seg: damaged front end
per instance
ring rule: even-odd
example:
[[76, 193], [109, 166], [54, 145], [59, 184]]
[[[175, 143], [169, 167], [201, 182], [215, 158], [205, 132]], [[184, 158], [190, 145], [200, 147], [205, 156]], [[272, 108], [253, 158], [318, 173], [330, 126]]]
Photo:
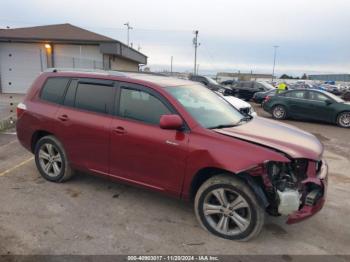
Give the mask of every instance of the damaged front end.
[[270, 205], [266, 208], [268, 213], [275, 216], [283, 215], [288, 216], [287, 224], [296, 223], [313, 215], [319, 211], [324, 205], [327, 186], [327, 179], [328, 167], [326, 161], [323, 160], [317, 161], [299, 158], [301, 159], [294, 159], [289, 162], [281, 162], [269, 161], [265, 162], [261, 170], [263, 173], [262, 177], [264, 185], [264, 190]]

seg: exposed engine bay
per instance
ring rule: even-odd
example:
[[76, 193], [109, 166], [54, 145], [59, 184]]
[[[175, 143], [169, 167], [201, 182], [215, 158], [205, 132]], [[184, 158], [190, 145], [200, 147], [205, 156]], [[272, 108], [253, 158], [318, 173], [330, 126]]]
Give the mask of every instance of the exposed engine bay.
[[[296, 137], [294, 133], [282, 127], [279, 134], [270, 135], [269, 130], [274, 131], [270, 125], [264, 122], [265, 132], [253, 129], [247, 125], [243, 125], [238, 128], [224, 129], [217, 129], [216, 132], [228, 136], [260, 146], [272, 151], [279, 153], [284, 159], [278, 160], [267, 159], [259, 163], [242, 172], [247, 172], [254, 181], [247, 180], [259, 198], [267, 213], [274, 216], [288, 216], [287, 223], [289, 224], [296, 223], [314, 215], [324, 206], [327, 189], [328, 165], [322, 157], [323, 147], [321, 143], [314, 138], [312, 142], [309, 138], [300, 141], [300, 136]], [[287, 134], [299, 141], [298, 145], [294, 144], [286, 144], [281, 142]], [[260, 121], [258, 117], [255, 121]]]
[[323, 195], [323, 190], [321, 186], [311, 182], [307, 182], [308, 174], [312, 168], [309, 171], [309, 165], [315, 166], [314, 174], [318, 173], [322, 162], [312, 162], [306, 159], [295, 159], [290, 162], [285, 163], [281, 162], [275, 162], [271, 161], [266, 163], [266, 171], [268, 178], [271, 183], [266, 189], [268, 198], [271, 204], [268, 210], [271, 215], [289, 215], [301, 209], [303, 206], [308, 205], [313, 206]]

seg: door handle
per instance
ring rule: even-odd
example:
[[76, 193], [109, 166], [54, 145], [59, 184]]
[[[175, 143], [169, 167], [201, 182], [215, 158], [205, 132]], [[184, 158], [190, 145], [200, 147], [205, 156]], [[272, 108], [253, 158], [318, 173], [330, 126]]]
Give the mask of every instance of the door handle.
[[119, 126], [115, 128], [114, 127], [114, 132], [118, 134], [125, 134], [126, 132], [126, 131], [123, 127]]
[[58, 116], [58, 119], [62, 121], [66, 121], [69, 120], [68, 116], [64, 114], [65, 115]]

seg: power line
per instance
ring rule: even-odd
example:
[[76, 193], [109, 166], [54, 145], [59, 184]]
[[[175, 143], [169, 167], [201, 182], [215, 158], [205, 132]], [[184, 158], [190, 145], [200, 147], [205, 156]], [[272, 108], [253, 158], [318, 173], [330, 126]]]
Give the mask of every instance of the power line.
[[[47, 25], [54, 24], [62, 24], [62, 21], [46, 21], [48, 22], [44, 23], [41, 21], [28, 21], [20, 20], [4, 19], [0, 19], [0, 23], [7, 24], [5, 25], [10, 24], [11, 27], [21, 27], [26, 26], [31, 27]], [[168, 29], [154, 28], [149, 28], [140, 27], [136, 28], [132, 28], [135, 30], [140, 31], [146, 31], [167, 32], [179, 32], [188, 33], [192, 31], [193, 30], [187, 29], [176, 29], [172, 28]], [[124, 30], [124, 27], [116, 27], [94, 26], [78, 22], [76, 23], [73, 21], [69, 21], [69, 23], [70, 23], [83, 28], [95, 29], [110, 30], [117, 30], [121, 31]]]

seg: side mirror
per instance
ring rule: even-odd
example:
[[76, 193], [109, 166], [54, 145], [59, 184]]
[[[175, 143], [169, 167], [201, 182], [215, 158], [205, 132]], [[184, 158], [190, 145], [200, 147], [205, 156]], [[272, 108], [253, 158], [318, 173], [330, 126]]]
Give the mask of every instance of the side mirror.
[[183, 121], [181, 117], [180, 116], [175, 114], [170, 114], [172, 115], [162, 115], [160, 119], [160, 128], [165, 129], [173, 130], [177, 130], [181, 129], [183, 125]]
[[333, 103], [333, 101], [329, 99], [328, 99], [326, 100], [325, 101], [326, 105], [329, 105]]

